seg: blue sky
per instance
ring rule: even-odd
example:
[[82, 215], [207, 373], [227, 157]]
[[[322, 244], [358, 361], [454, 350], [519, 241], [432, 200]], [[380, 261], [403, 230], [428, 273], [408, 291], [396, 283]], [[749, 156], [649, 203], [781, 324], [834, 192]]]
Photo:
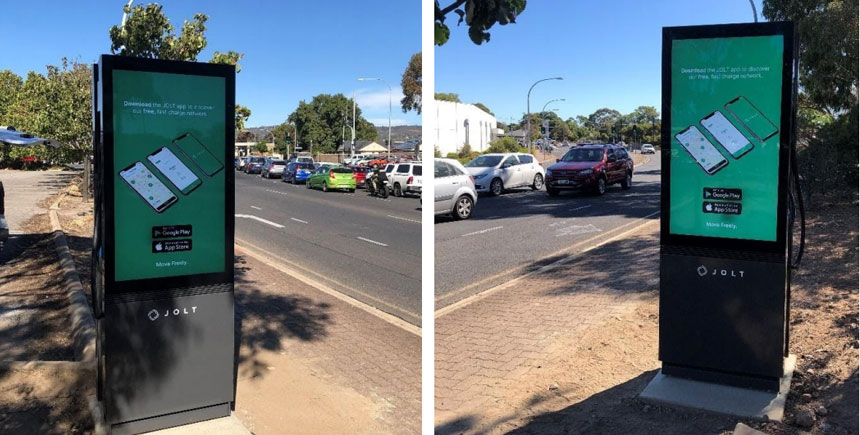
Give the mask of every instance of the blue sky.
[[[207, 62], [215, 51], [243, 51], [242, 70], [237, 77], [237, 102], [250, 108], [253, 112], [247, 126], [272, 125], [282, 122], [296, 107], [299, 100], [309, 101], [317, 93], [343, 93], [350, 96], [354, 91], [364, 117], [379, 125], [388, 125], [389, 89], [381, 82], [357, 82], [358, 77], [379, 77], [388, 81], [394, 92], [392, 115], [393, 124], [421, 124], [420, 116], [412, 112], [404, 114], [399, 107], [401, 76], [411, 55], [421, 50], [420, 15], [420, 0], [368, 0], [360, 2], [345, 0], [321, 2], [301, 1], [191, 1], [163, 0], [164, 11], [177, 30], [197, 12], [209, 15], [207, 35], [208, 45], [197, 59]], [[126, 0], [14, 1], [2, 0], [0, 6], [8, 14], [3, 20], [3, 30], [0, 34], [0, 69], [9, 69], [23, 77], [30, 69], [44, 74], [46, 64], [58, 65], [62, 56], [91, 64], [110, 50], [109, 27], [120, 23]], [[148, 0], [136, 0], [134, 5], [145, 5]]]
[[[661, 42], [663, 26], [672, 26], [748, 22], [754, 21], [749, 0], [718, 0], [702, 1], [680, 0], [631, 0], [567, 1], [530, 0], [515, 24], [491, 28], [491, 41], [478, 47], [470, 41], [465, 27], [456, 27], [456, 14], [446, 18], [452, 33], [449, 42], [435, 51], [435, 91], [458, 93], [462, 102], [486, 104], [501, 122], [511, 122], [512, 117], [518, 120], [525, 114], [528, 88], [541, 78], [561, 76], [564, 80], [542, 82], [531, 92], [531, 111], [537, 112], [550, 100], [563, 98], [567, 101], [551, 103], [546, 110], [556, 108], [563, 119], [593, 113], [597, 108], [608, 107], [627, 114], [640, 105], [649, 105], [660, 109], [661, 89]], [[755, 0], [760, 22], [761, 0]]]

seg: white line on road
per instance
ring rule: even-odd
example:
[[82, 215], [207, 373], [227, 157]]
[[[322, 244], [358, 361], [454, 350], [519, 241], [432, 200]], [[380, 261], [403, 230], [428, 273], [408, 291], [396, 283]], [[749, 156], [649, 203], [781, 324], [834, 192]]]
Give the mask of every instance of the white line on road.
[[396, 216], [391, 215], [387, 215], [387, 217], [391, 217], [390, 218], [402, 220], [415, 223], [421, 224], [422, 222], [418, 220], [415, 220], [407, 218]]
[[305, 224], [308, 224], [308, 222], [300, 219], [294, 218], [290, 218], [291, 220]]
[[255, 206], [251, 205], [253, 206], [249, 206], [252, 208], [258, 210], [262, 210], [262, 208]]
[[270, 189], [266, 189], [265, 191], [282, 195], [286, 195], [289, 193], [280, 191]]
[[464, 234], [460, 237], [464, 237], [473, 235], [480, 234], [492, 231], [503, 228], [503, 226], [499, 226], [487, 229]]
[[284, 226], [280, 224], [252, 215], [240, 214], [236, 214], [235, 217], [240, 218], [252, 219], [272, 226], [278, 228], [284, 228]]
[[386, 247], [389, 245], [379, 242], [369, 239], [361, 237], [357, 237], [357, 239], [371, 243], [381, 246]]
[[591, 207], [591, 205], [586, 205], [578, 207], [568, 210], [571, 211], [575, 211], [586, 208]]

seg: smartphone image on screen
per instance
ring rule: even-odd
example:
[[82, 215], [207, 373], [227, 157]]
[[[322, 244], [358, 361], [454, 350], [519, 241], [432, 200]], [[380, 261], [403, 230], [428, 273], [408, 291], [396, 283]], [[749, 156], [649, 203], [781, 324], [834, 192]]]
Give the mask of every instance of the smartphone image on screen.
[[210, 177], [223, 169], [223, 165], [210, 150], [205, 147], [192, 133], [186, 133], [173, 140], [173, 144], [182, 152], [206, 175]]
[[146, 157], [183, 195], [187, 195], [201, 185], [202, 181], [167, 147], [163, 147]]
[[762, 142], [775, 135], [778, 131], [778, 127], [766, 117], [748, 100], [744, 96], [739, 96], [724, 105], [726, 110], [734, 116], [744, 127], [748, 132], [758, 140]]
[[177, 198], [142, 162], [138, 161], [122, 170], [119, 174], [122, 179], [156, 212], [160, 213], [167, 209], [172, 205], [177, 202]]
[[753, 149], [753, 145], [720, 111], [716, 111], [701, 119], [700, 123], [734, 159], [738, 159]]
[[708, 175], [712, 175], [727, 165], [728, 161], [716, 148], [701, 132], [696, 126], [690, 126], [677, 134], [675, 138], [687, 152], [699, 165]]

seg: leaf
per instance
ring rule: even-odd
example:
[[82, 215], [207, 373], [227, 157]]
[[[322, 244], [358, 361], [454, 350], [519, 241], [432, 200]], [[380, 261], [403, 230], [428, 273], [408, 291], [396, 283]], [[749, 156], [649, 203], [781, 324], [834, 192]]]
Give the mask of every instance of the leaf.
[[434, 29], [434, 41], [435, 45], [439, 46], [444, 45], [448, 41], [450, 33], [449, 29], [446, 25], [442, 23], [436, 22]]

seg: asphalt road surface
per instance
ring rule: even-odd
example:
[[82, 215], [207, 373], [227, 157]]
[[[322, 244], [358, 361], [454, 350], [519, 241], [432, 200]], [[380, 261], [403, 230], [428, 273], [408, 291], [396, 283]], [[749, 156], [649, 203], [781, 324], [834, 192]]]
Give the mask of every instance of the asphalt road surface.
[[291, 185], [276, 179], [269, 180], [237, 172], [235, 185], [236, 241], [239, 245], [260, 250], [318, 282], [420, 327], [421, 297], [421, 223], [419, 196], [391, 197], [386, 200], [370, 196], [361, 188], [353, 194], [306, 189], [305, 184]]
[[560, 259], [576, 250], [624, 231], [643, 218], [658, 219], [660, 203], [660, 159], [652, 155], [645, 163], [635, 168], [632, 188], [624, 191], [618, 184], [608, 187], [605, 195], [564, 192], [557, 197], [549, 197], [544, 190], [517, 189], [496, 197], [480, 196], [471, 219], [457, 222], [445, 217], [437, 217], [435, 228], [435, 297], [437, 310]]

